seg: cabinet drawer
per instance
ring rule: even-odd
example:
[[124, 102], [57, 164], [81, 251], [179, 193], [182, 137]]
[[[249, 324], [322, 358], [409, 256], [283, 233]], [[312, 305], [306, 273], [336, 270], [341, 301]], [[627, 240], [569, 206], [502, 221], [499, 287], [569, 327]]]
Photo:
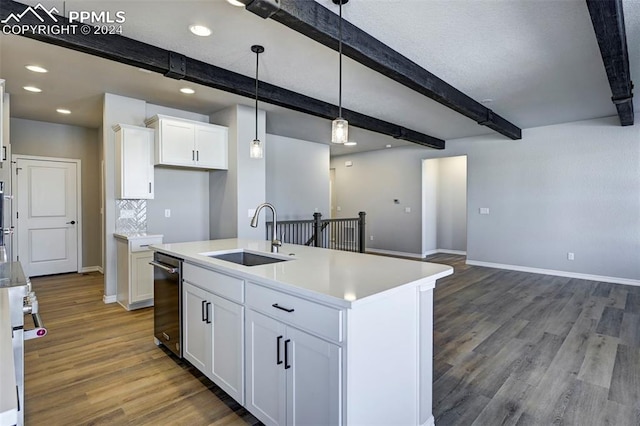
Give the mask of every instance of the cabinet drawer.
[[290, 324], [309, 331], [321, 336], [338, 342], [342, 342], [342, 311], [294, 296], [251, 283], [247, 283], [246, 290], [246, 305]]
[[244, 280], [186, 263], [183, 266], [183, 279], [205, 290], [210, 291], [221, 296], [239, 303], [244, 303]]
[[131, 252], [136, 252], [150, 250], [149, 245], [156, 244], [162, 244], [162, 237], [141, 237], [139, 238], [129, 239], [130, 249]]

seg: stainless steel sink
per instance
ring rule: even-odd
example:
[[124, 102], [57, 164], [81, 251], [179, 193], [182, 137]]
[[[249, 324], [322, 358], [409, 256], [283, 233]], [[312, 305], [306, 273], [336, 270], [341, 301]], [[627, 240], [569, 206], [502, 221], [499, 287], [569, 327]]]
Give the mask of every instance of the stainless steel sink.
[[209, 257], [234, 263], [245, 266], [256, 266], [287, 261], [290, 259], [287, 259], [261, 255], [245, 251], [238, 251], [234, 252], [231, 252], [219, 254], [204, 254]]

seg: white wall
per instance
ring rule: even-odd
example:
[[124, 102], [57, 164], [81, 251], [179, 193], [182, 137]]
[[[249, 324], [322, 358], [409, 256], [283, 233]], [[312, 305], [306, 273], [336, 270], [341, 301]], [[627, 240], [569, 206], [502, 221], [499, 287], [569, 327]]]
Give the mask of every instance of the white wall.
[[321, 212], [324, 218], [330, 218], [329, 169], [330, 150], [328, 145], [280, 136], [267, 134], [266, 155], [266, 199], [278, 209], [278, 218], [282, 220], [312, 219], [315, 211]]
[[[491, 135], [447, 141], [447, 149], [441, 151], [418, 148], [401, 148], [337, 157], [331, 163], [336, 170], [338, 204], [343, 206], [343, 214], [350, 215], [359, 209], [367, 211], [368, 232], [376, 237], [367, 243], [377, 248], [419, 254], [422, 247], [420, 174], [422, 159], [468, 155], [468, 225], [467, 256], [468, 260], [636, 280], [640, 280], [640, 126], [620, 127], [617, 116], [523, 130], [523, 140], [513, 141], [498, 135]], [[490, 207], [490, 215], [479, 215], [479, 207]], [[392, 198], [401, 198], [397, 211], [392, 204]], [[567, 261], [568, 251], [575, 252], [575, 261]], [[408, 205], [412, 207], [412, 213], [406, 215], [401, 209]], [[344, 168], [345, 160], [353, 160], [353, 168]]]

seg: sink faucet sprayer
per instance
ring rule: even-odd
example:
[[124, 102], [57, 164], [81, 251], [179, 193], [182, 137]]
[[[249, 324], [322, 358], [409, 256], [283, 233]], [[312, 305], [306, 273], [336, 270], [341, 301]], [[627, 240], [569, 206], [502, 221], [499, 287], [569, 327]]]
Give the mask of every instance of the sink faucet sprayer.
[[253, 217], [251, 220], [250, 226], [256, 228], [258, 225], [258, 217], [261, 210], [265, 207], [267, 207], [271, 209], [273, 216], [272, 238], [271, 243], [271, 252], [278, 253], [278, 248], [282, 245], [281, 241], [277, 239], [277, 215], [275, 207], [269, 203], [262, 203], [257, 207]]

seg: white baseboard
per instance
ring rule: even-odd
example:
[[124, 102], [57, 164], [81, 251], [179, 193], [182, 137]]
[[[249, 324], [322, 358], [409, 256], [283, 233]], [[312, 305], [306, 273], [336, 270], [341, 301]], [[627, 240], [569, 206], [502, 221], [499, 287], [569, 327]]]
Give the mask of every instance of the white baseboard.
[[423, 257], [429, 256], [430, 255], [437, 254], [441, 253], [446, 254], [461, 255], [466, 256], [466, 251], [453, 250], [445, 249], [434, 249], [436, 250], [431, 250], [424, 253]]
[[493, 263], [489, 262], [477, 261], [467, 259], [466, 264], [475, 266], [479, 266], [517, 271], [557, 276], [595, 281], [636, 286], [640, 286], [640, 280], [631, 279], [587, 274], [565, 271], [536, 268], [514, 265]]
[[84, 273], [97, 272], [103, 273], [102, 267], [100, 266], [91, 266], [89, 267], [85, 267], [81, 268], [80, 273]]
[[366, 248], [366, 252], [376, 254], [382, 254], [396, 256], [407, 257], [412, 258], [421, 259], [424, 257], [420, 254], [394, 251], [379, 249]]
[[432, 414], [422, 426], [435, 426], [435, 422], [434, 417]]
[[116, 295], [106, 296], [108, 295], [103, 295], [103, 302], [106, 304], [116, 303], [117, 301], [117, 297]]

